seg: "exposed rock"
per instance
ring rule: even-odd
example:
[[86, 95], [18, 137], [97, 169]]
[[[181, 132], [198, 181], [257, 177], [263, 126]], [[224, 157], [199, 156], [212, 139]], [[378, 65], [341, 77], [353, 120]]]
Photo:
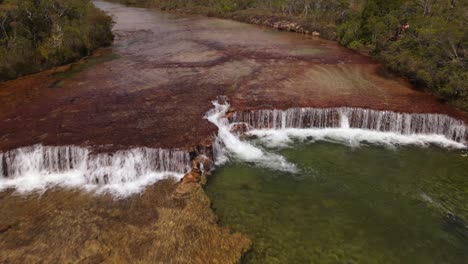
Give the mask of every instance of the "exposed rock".
[[195, 169], [196, 168], [198, 169], [202, 172], [205, 173], [211, 171], [211, 170], [213, 166], [213, 162], [211, 158], [204, 154], [200, 154], [202, 155], [198, 155], [193, 161], [196, 165]]
[[276, 18], [260, 18], [254, 17], [247, 21], [248, 22], [252, 24], [261, 25], [273, 28], [280, 30], [299, 33], [310, 35], [311, 34], [314, 36], [320, 36], [319, 32], [315, 30], [312, 32], [304, 26], [303, 27], [302, 23], [285, 20], [279, 20]]
[[249, 126], [245, 123], [239, 123], [237, 124], [233, 124], [230, 129], [231, 132], [238, 135], [238, 134], [242, 134], [246, 133], [249, 129]]
[[195, 168], [188, 173], [186, 174], [185, 175], [182, 180], [182, 183], [199, 183], [201, 179], [201, 174], [199, 170]]

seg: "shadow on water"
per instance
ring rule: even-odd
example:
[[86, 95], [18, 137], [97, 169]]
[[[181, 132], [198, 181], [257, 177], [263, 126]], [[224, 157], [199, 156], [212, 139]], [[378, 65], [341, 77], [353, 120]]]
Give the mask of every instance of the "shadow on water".
[[282, 155], [300, 167], [301, 173], [293, 174], [265, 169], [234, 161], [217, 169], [206, 188], [211, 199], [214, 210], [219, 217], [221, 224], [251, 236], [254, 244], [252, 251], [245, 256], [244, 263], [443, 263], [465, 263], [467, 258], [468, 182], [466, 172], [468, 168], [468, 159], [463, 151], [448, 150], [434, 147], [423, 148], [415, 147], [401, 147], [393, 149], [370, 145], [353, 148], [329, 142], [319, 142], [311, 144], [296, 144], [292, 147], [272, 150]]

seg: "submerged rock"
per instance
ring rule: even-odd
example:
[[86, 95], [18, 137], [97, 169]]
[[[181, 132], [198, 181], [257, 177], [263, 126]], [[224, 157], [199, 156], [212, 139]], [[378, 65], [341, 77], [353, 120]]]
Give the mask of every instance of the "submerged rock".
[[443, 228], [443, 229], [449, 232], [454, 233], [463, 238], [468, 240], [468, 224], [465, 220], [458, 216], [451, 213], [446, 213], [448, 214], [444, 217]]
[[[5, 195], [0, 205], [0, 263], [166, 263], [238, 263], [241, 257], [250, 247], [250, 240], [240, 233], [233, 233], [225, 228], [220, 228], [216, 222], [216, 217], [211, 210], [210, 201], [199, 184], [194, 183], [186, 184], [177, 183], [172, 180], [163, 180], [148, 188], [144, 193], [122, 200], [116, 200], [110, 196], [97, 196], [86, 192], [57, 189], [48, 191], [43, 194], [25, 197], [13, 195]], [[173, 194], [184, 187], [189, 195], [177, 197]], [[18, 220], [21, 224], [11, 224]]]

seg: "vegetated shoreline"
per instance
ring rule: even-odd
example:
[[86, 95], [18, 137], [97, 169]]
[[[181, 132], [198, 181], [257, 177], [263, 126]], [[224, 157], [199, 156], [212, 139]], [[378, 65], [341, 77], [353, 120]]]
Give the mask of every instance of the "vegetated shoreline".
[[[194, 193], [193, 189], [194, 190], [199, 194], [203, 192], [198, 192], [199, 188], [199, 182], [203, 182], [205, 181], [202, 177], [197, 170], [199, 170], [200, 169], [196, 168], [193, 173], [187, 174], [185, 178], [184, 179], [185, 183], [180, 183], [180, 185], [178, 185], [178, 188], [181, 188], [180, 193], [184, 198], [186, 194], [188, 197], [192, 197], [193, 192]], [[184, 9], [176, 9], [178, 10], [173, 10], [176, 12], [184, 12]], [[191, 10], [185, 10], [186, 13], [193, 13], [189, 11]], [[238, 20], [243, 22], [254, 23], [252, 22]], [[222, 18], [230, 18], [226, 16]], [[284, 23], [292, 23], [287, 21]], [[183, 188], [188, 188], [184, 191]], [[231, 19], [237, 19], [232, 17], [231, 17]], [[203, 166], [206, 168], [209, 166]], [[289, 31], [293, 31], [295, 30], [291, 30]], [[300, 31], [296, 31], [294, 32], [298, 32]], [[206, 195], [203, 196], [206, 197]], [[258, 20], [261, 21], [263, 20]], [[268, 26], [270, 25], [265, 25]], [[323, 34], [322, 35], [325, 37]]]
[[[424, 8], [412, 0], [383, 2], [375, 1], [332, 1], [326, 4], [317, 3], [325, 10], [317, 10], [318, 14], [308, 15], [301, 10], [308, 4], [311, 11], [316, 1], [303, 2], [279, 1], [274, 3], [270, 2], [233, 0], [207, 4], [188, 0], [175, 3], [163, 0], [104, 0], [138, 7], [155, 8], [174, 13], [193, 14], [226, 19], [274, 28], [280, 30], [312, 35], [318, 35], [327, 40], [336, 41], [343, 46], [363, 55], [371, 57], [382, 64], [382, 72], [404, 78], [413, 84], [414, 89], [424, 91], [435, 96], [446, 104], [468, 111], [468, 72], [464, 71], [466, 64], [464, 48], [468, 43], [459, 37], [467, 32], [459, 25], [464, 21], [459, 12], [467, 7], [462, 3], [448, 6], [442, 3], [432, 3]], [[444, 25], [438, 22], [441, 18], [447, 20]], [[408, 21], [412, 23], [410, 28]]]
[[86, 57], [93, 56], [94, 51], [102, 47], [110, 46], [113, 40], [112, 29], [113, 22], [112, 18], [96, 7], [93, 2], [69, 0], [62, 1], [56, 0], [49, 1], [13, 0], [0, 1], [0, 18], [2, 22], [0, 26], [0, 82], [6, 81], [33, 74], [77, 62]]
[[[327, 25], [320, 24], [314, 25], [299, 17], [288, 16], [273, 12], [270, 10], [262, 8], [255, 8], [222, 13], [213, 8], [208, 7], [188, 8], [173, 8], [165, 6], [161, 4], [141, 2], [135, 2], [127, 0], [103, 0], [106, 1], [124, 4], [128, 6], [148, 8], [155, 8], [172, 13], [195, 15], [199, 15], [224, 19], [228, 19], [245, 23], [270, 27], [279, 30], [292, 32], [309, 35], [313, 35], [314, 32], [319, 33], [321, 38], [328, 40], [337, 41], [336, 26], [331, 24]], [[369, 53], [364, 50], [355, 50], [364, 54], [369, 55]]]

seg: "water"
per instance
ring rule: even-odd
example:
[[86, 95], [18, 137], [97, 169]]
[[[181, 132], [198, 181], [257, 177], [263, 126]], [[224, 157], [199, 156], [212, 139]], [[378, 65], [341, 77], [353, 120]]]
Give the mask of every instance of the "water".
[[238, 158], [243, 160], [247, 160], [261, 166], [268, 168], [274, 168], [280, 170], [294, 172], [296, 169], [294, 164], [289, 163], [281, 156], [263, 150], [247, 142], [240, 140], [239, 136], [232, 132], [231, 127], [228, 120], [225, 116], [230, 107], [226, 97], [220, 97], [219, 101], [213, 101], [214, 108], [207, 113], [205, 117], [209, 121], [218, 127], [218, 134], [213, 146], [216, 164], [221, 165], [229, 159], [226, 152], [228, 151]]
[[439, 114], [430, 114], [400, 113], [389, 111], [381, 111], [369, 109], [341, 107], [342, 108], [293, 108], [285, 110], [264, 110], [237, 112], [230, 117], [230, 122], [245, 122], [250, 126], [258, 129], [267, 128], [274, 129], [297, 128], [349, 128], [364, 129], [385, 132], [392, 132], [407, 135], [421, 134], [442, 135], [448, 139], [462, 143], [468, 138], [468, 129], [463, 121], [455, 119], [445, 115]]
[[170, 176], [179, 179], [190, 169], [190, 156], [188, 152], [176, 150], [143, 148], [137, 148], [111, 153], [105, 153], [95, 154], [88, 148], [73, 146], [50, 146], [37, 145], [8, 151], [4, 153], [0, 152], [0, 191], [13, 187], [18, 192], [24, 194], [32, 192], [43, 192], [49, 188], [57, 186], [64, 187], [80, 188], [101, 193], [109, 193], [117, 197], [126, 197], [133, 194], [142, 192], [145, 187]]
[[215, 211], [220, 218], [221, 224], [251, 236], [254, 243], [253, 250], [246, 257], [246, 263], [459, 263], [468, 258], [468, 182], [467, 178], [468, 160], [465, 144], [466, 130], [464, 123], [446, 116], [433, 114], [409, 114], [361, 109], [343, 108], [320, 109], [300, 108], [285, 110], [263, 110], [228, 113], [230, 104], [222, 97], [205, 117], [219, 128], [214, 151], [218, 167], [207, 187]]
[[[386, 146], [364, 144], [354, 147], [326, 141], [308, 142], [294, 140], [285, 148], [267, 148], [269, 152], [285, 157], [287, 161], [297, 165], [299, 172], [295, 173], [269, 169], [231, 157], [231, 161], [218, 168], [212, 176], [206, 189], [212, 201], [213, 208], [220, 220], [220, 224], [249, 235], [253, 240], [253, 249], [245, 258], [245, 263], [465, 263], [468, 258], [468, 174], [468, 157], [464, 150], [452, 150], [436, 147], [403, 146], [391, 149]], [[259, 139], [249, 141], [261, 148]]]

